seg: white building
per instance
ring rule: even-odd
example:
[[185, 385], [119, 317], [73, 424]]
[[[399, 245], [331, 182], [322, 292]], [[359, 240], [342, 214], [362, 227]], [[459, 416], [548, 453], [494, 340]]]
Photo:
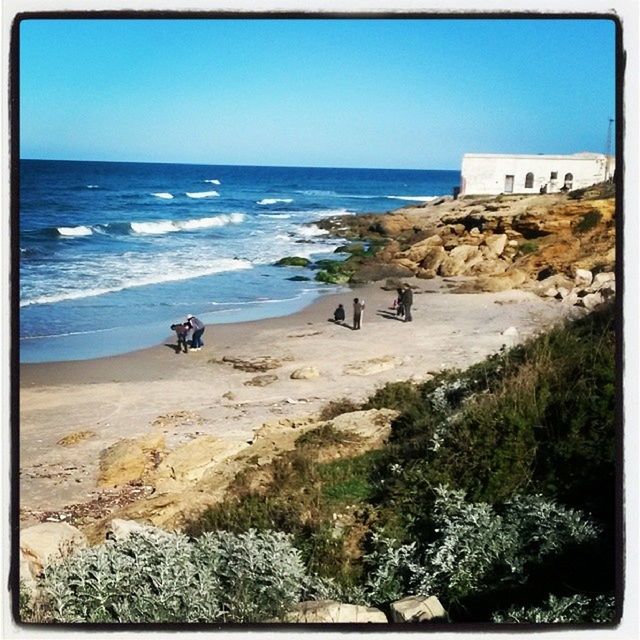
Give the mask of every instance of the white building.
[[545, 192], [549, 193], [586, 187], [614, 177], [615, 161], [614, 157], [596, 153], [580, 153], [571, 155], [513, 155], [491, 154], [464, 154], [462, 164], [461, 195], [494, 195], [506, 193], [516, 193], [521, 194]]

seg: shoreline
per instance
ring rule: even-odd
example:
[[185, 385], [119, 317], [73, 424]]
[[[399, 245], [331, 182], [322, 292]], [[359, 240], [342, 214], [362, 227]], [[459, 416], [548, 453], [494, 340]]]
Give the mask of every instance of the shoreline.
[[[211, 327], [205, 332], [203, 351], [177, 355], [173, 341], [119, 356], [58, 363], [21, 364], [20, 369], [20, 466], [21, 526], [33, 524], [52, 512], [61, 514], [68, 505], [86, 504], [114, 493], [97, 485], [101, 454], [118, 441], [151, 436], [162, 438], [169, 451], [196, 438], [208, 435], [245, 448], [264, 424], [281, 425], [316, 414], [332, 400], [346, 398], [355, 403], [362, 402], [384, 383], [407, 380], [421, 381], [444, 369], [461, 369], [572, 314], [571, 308], [521, 290], [468, 294], [447, 292], [452, 282], [439, 278], [432, 280], [408, 280], [415, 288], [413, 323], [398, 322], [390, 308], [396, 292], [382, 290], [379, 283], [321, 297], [306, 308], [289, 316]], [[357, 295], [367, 303], [362, 331], [328, 322], [338, 301], [344, 304], [350, 326], [351, 299]], [[291, 375], [298, 370], [314, 370], [310, 379], [297, 379]], [[517, 338], [502, 335], [509, 327], [517, 327]]]

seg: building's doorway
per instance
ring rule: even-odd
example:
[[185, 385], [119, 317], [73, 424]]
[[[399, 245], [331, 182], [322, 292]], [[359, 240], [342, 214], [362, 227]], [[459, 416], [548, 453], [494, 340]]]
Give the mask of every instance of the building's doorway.
[[514, 175], [506, 175], [505, 178], [505, 185], [504, 192], [507, 193], [513, 193], [514, 185]]

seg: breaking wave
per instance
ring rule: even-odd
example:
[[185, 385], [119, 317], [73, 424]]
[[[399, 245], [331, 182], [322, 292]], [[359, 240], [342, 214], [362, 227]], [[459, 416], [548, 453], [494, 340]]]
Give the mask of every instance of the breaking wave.
[[171, 193], [165, 192], [160, 192], [150, 194], [158, 198], [165, 199], [173, 199], [174, 197]]
[[212, 197], [218, 197], [219, 193], [216, 191], [205, 191], [201, 192], [186, 192], [186, 197], [198, 199]]
[[91, 228], [87, 226], [82, 225], [75, 227], [56, 227], [57, 232], [60, 236], [67, 237], [75, 237], [88, 236], [94, 234]]
[[279, 203], [289, 203], [293, 202], [293, 199], [287, 198], [264, 198], [255, 204], [266, 206], [264, 205], [271, 205]]

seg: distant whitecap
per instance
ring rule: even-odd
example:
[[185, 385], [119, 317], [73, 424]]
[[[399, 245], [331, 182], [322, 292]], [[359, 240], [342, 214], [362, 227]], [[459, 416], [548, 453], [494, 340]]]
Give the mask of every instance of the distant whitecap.
[[266, 198], [257, 202], [256, 204], [261, 205], [271, 205], [279, 203], [289, 203], [293, 202], [293, 199], [283, 198]]
[[153, 196], [163, 199], [173, 199], [174, 197], [171, 193], [165, 192], [160, 192], [156, 193], [152, 193]]
[[92, 235], [93, 232], [91, 228], [86, 226], [78, 226], [76, 227], [57, 227], [57, 231], [59, 235], [66, 237], [74, 237], [87, 236]]
[[186, 192], [186, 195], [191, 198], [196, 198], [196, 199], [212, 197], [219, 197], [219, 193], [216, 191], [205, 191], [201, 192]]

